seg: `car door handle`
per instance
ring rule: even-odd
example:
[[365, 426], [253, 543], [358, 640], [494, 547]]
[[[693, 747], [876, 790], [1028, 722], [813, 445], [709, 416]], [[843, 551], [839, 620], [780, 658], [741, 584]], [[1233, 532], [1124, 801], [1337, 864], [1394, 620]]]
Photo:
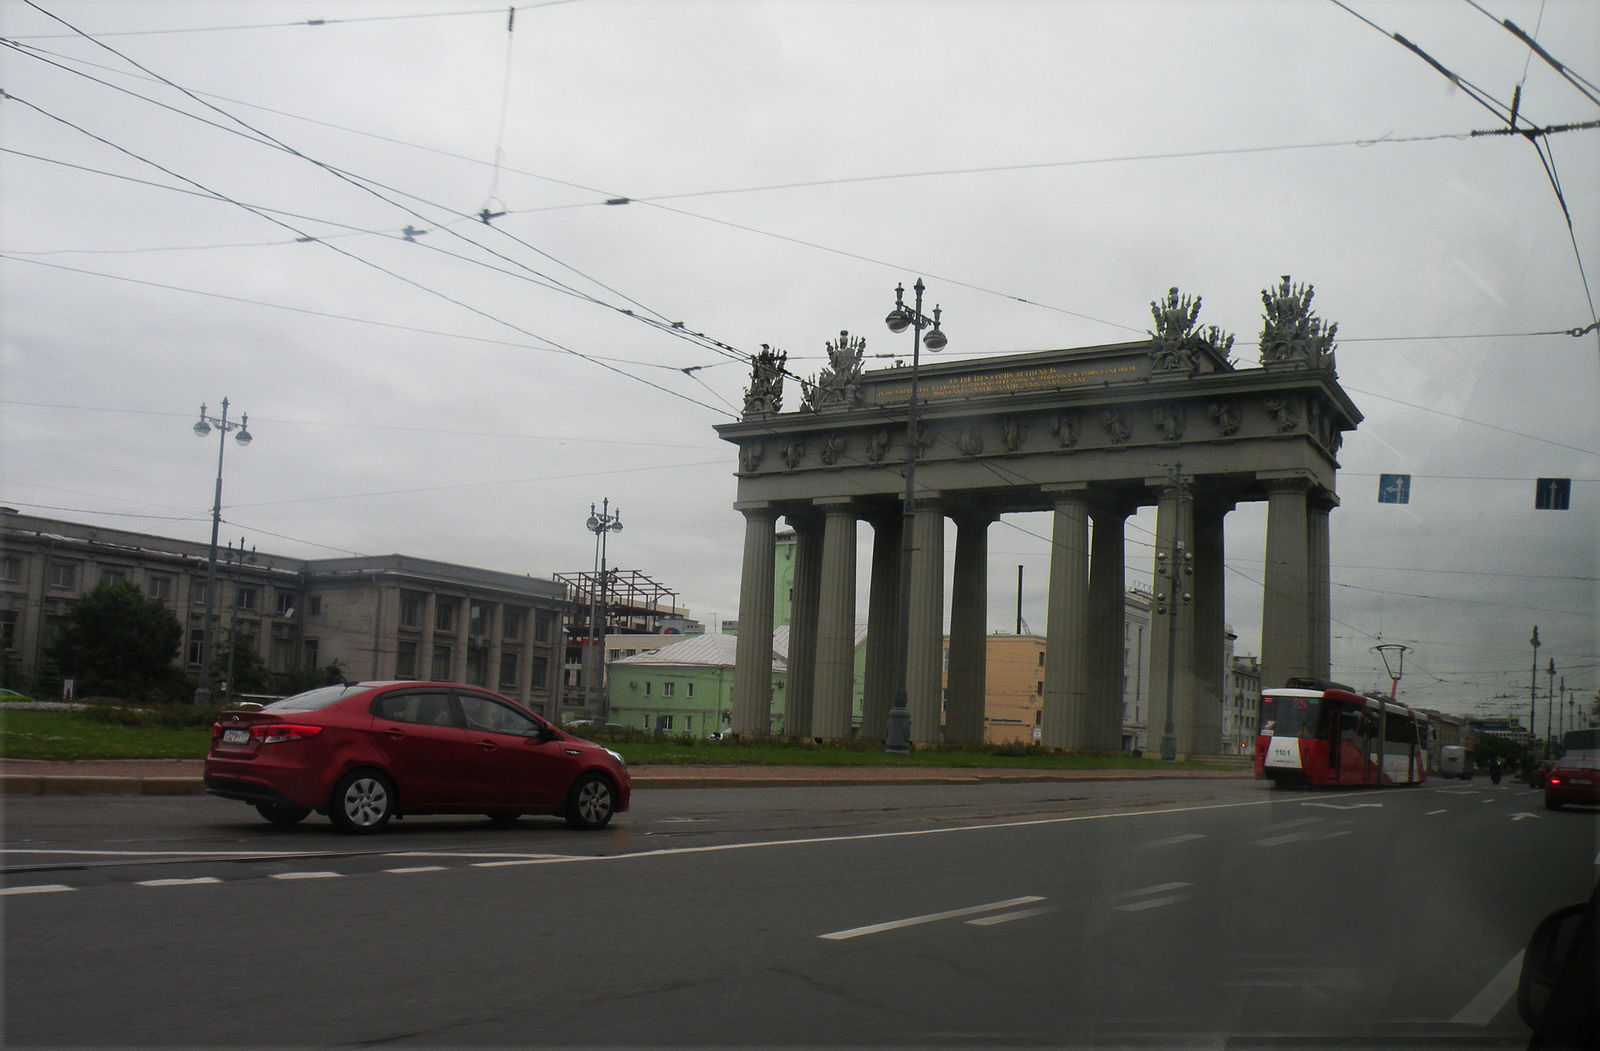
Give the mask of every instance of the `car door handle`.
[[389, 737], [397, 740], [405, 738], [408, 735], [402, 730], [390, 727], [383, 732]]
[[493, 741], [485, 739], [477, 742], [477, 746], [480, 750], [489, 751], [495, 750], [497, 747]]

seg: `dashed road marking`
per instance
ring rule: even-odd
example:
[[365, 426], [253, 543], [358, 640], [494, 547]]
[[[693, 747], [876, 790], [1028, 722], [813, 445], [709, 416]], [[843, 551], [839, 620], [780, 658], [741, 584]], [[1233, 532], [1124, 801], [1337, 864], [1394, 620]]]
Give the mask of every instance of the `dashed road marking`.
[[195, 877], [193, 878], [167, 878], [138, 881], [137, 885], [145, 887], [161, 887], [218, 884], [223, 881], [215, 877]]
[[1504, 1006], [1515, 992], [1519, 981], [1523, 952], [1519, 951], [1479, 993], [1450, 1020], [1454, 1023], [1471, 1024], [1480, 1026], [1487, 1025]]
[[340, 878], [343, 874], [331, 871], [299, 871], [273, 874], [269, 878], [280, 880], [299, 880]]
[[60, 884], [48, 884], [46, 885], [39, 885], [12, 887], [0, 889], [0, 896], [11, 896], [33, 894], [65, 892], [75, 890], [71, 886]]
[[1005, 910], [1045, 900], [1042, 896], [1024, 896], [975, 906], [894, 920], [821, 934], [819, 939], [839, 941], [946, 920]]

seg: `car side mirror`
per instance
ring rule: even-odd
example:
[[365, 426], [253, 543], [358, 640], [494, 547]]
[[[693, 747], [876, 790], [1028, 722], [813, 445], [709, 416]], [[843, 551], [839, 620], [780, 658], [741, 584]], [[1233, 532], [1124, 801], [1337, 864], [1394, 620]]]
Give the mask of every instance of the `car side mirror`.
[[1520, 1016], [1528, 1026], [1535, 1027], [1546, 1008], [1572, 948], [1587, 905], [1580, 903], [1553, 912], [1542, 920], [1533, 934], [1524, 953], [1517, 993], [1517, 1005]]

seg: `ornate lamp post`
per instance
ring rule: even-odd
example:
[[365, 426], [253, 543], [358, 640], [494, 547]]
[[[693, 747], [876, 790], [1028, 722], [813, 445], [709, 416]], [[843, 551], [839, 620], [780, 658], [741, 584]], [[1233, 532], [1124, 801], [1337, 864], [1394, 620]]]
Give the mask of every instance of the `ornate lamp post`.
[[585, 526], [596, 535], [596, 553], [598, 568], [596, 586], [591, 589], [592, 604], [590, 619], [589, 647], [591, 662], [591, 673], [587, 678], [589, 689], [589, 708], [597, 712], [602, 724], [609, 714], [603, 679], [604, 671], [605, 614], [606, 604], [605, 596], [608, 574], [606, 562], [606, 543], [609, 532], [621, 532], [620, 510], [616, 513], [609, 512], [609, 499], [605, 498], [598, 513], [593, 504]]
[[[909, 654], [911, 579], [914, 548], [915, 466], [918, 447], [918, 385], [920, 350], [925, 345], [930, 352], [938, 352], [948, 344], [940, 326], [940, 309], [936, 304], [931, 320], [921, 312], [925, 284], [919, 276], [913, 287], [914, 303], [909, 309], [903, 302], [904, 284], [896, 284], [896, 306], [884, 319], [891, 332], [900, 333], [909, 328], [913, 331], [913, 349], [907, 419], [907, 443], [902, 526], [902, 542], [896, 652], [897, 674], [893, 704], [888, 716], [884, 739], [886, 752], [900, 755], [909, 754], [911, 741], [907, 685]], [[930, 329], [924, 337], [923, 328]]]
[[1182, 588], [1184, 579], [1193, 574], [1193, 553], [1187, 550], [1182, 539], [1182, 506], [1189, 493], [1178, 467], [1174, 469], [1167, 487], [1175, 495], [1172, 546], [1170, 551], [1158, 551], [1156, 573], [1165, 583], [1166, 591], [1158, 590], [1155, 596], [1157, 614], [1168, 616], [1168, 640], [1166, 682], [1165, 724], [1160, 748], [1162, 761], [1176, 761], [1178, 748], [1175, 730], [1175, 672], [1177, 660], [1177, 633], [1179, 608], [1192, 602], [1192, 594]]
[[241, 446], [248, 446], [253, 439], [247, 428], [248, 414], [243, 414], [239, 422], [231, 423], [228, 419], [229, 400], [223, 398], [221, 417], [209, 417], [203, 402], [193, 433], [204, 440], [215, 426], [219, 433], [219, 449], [207, 572], [199, 682], [194, 695], [195, 705], [206, 705], [210, 704], [209, 675], [212, 641], [212, 623], [216, 584], [217, 554], [223, 475], [223, 456], [226, 446], [226, 434], [236, 430], [235, 440]]

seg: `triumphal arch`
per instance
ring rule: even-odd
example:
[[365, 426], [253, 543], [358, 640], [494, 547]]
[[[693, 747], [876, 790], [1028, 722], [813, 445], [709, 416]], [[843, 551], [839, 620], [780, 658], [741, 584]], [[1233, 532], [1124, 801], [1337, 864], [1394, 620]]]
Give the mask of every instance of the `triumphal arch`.
[[[771, 726], [774, 540], [780, 516], [796, 531], [796, 547], [784, 733], [834, 739], [851, 736], [859, 520], [872, 524], [863, 736], [880, 737], [902, 674], [913, 742], [982, 742], [989, 526], [1007, 512], [1049, 511], [1052, 517], [1041, 741], [1054, 748], [1114, 750], [1120, 747], [1125, 579], [1124, 523], [1141, 506], [1156, 505], [1158, 553], [1181, 541], [1193, 561], [1153, 624], [1149, 723], [1153, 742], [1171, 713], [1179, 754], [1206, 754], [1220, 748], [1224, 621], [1224, 518], [1241, 501], [1267, 502], [1261, 667], [1263, 685], [1330, 672], [1329, 526], [1340, 442], [1362, 417], [1336, 380], [1334, 330], [1311, 311], [1312, 288], [1284, 280], [1265, 292], [1259, 367], [1238, 367], [1231, 358], [1233, 337], [1197, 325], [1199, 301], [1173, 291], [1151, 305], [1154, 325], [1148, 339], [1107, 345], [863, 370], [864, 341], [842, 332], [817, 378], [800, 381], [801, 405], [783, 412], [785, 356], [767, 348], [756, 358], [741, 420], [716, 427], [738, 450], [736, 509], [746, 518], [733, 708], [733, 731], [761, 735]], [[902, 537], [912, 530], [905, 669], [898, 668]], [[913, 514], [903, 515], [909, 441], [915, 441]], [[950, 522], [954, 528], [954, 576], [949, 597], [943, 585]], [[946, 610], [949, 615], [948, 685], [942, 682]]]

